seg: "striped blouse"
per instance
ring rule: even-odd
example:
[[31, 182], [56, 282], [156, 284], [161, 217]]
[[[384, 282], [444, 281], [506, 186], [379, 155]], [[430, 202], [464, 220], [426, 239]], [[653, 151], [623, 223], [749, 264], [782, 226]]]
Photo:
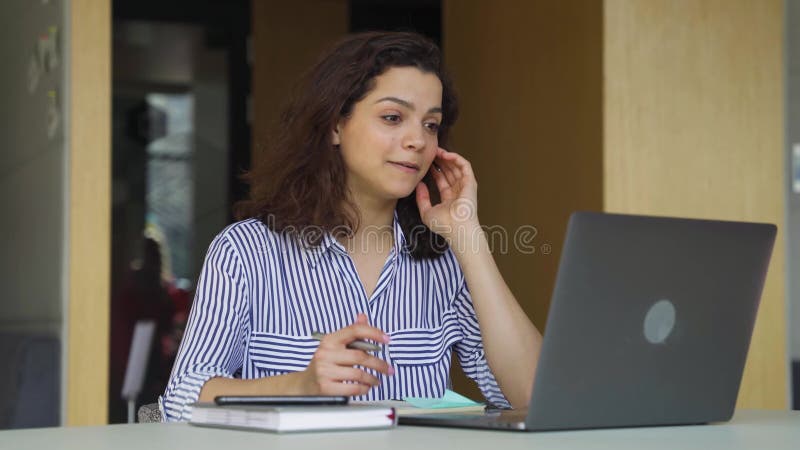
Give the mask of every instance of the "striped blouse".
[[475, 380], [486, 398], [498, 406], [510, 406], [504, 397], [486, 361], [477, 319], [462, 271], [451, 250], [434, 260], [414, 260], [405, 247], [405, 238], [395, 216], [394, 225], [394, 245], [383, 267], [373, 294], [368, 299], [352, 260], [345, 248], [328, 233], [318, 248], [306, 248], [290, 237], [272, 231], [258, 220], [250, 219], [229, 225], [211, 242], [198, 283], [189, 321], [165, 393], [158, 399], [163, 415], [167, 421], [188, 420], [191, 414], [190, 404], [196, 401], [204, 382], [214, 377], [253, 379], [304, 370], [319, 344], [310, 336], [313, 330], [329, 333], [352, 324], [357, 314], [363, 312], [368, 316], [370, 324], [390, 335], [390, 343], [375, 355], [394, 366], [395, 374], [389, 377], [370, 371], [379, 378], [380, 384], [355, 400], [389, 400], [407, 397], [441, 397], [448, 385], [452, 350], [456, 353], [466, 375]]

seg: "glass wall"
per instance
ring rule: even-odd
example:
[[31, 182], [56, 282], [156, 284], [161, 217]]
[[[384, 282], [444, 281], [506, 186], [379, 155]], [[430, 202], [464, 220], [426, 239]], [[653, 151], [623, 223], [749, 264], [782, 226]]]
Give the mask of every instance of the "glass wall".
[[[165, 387], [188, 314], [194, 285], [210, 240], [230, 222], [229, 176], [228, 47], [207, 27], [190, 23], [116, 19], [114, 23], [112, 264], [110, 381], [109, 386], [109, 422], [114, 423], [128, 421], [128, 402], [132, 400], [134, 407], [155, 402]], [[155, 336], [150, 342], [147, 367], [128, 367], [136, 325], [139, 321], [155, 321]], [[144, 371], [144, 385], [134, 394], [123, 390], [126, 375], [136, 370]]]
[[787, 225], [786, 229], [787, 255], [787, 296], [789, 307], [789, 324], [788, 328], [790, 336], [789, 351], [792, 361], [792, 409], [800, 409], [800, 0], [786, 0], [786, 45], [786, 81], [786, 113], [785, 122], [786, 126], [787, 170]]

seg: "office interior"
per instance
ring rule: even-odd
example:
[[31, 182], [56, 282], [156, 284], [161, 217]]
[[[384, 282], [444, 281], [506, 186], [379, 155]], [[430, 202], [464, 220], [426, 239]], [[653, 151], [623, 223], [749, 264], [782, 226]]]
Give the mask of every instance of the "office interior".
[[[536, 0], [303, 0], [289, 3], [265, 0], [134, 1], [130, 0], [6, 0], [0, 4], [0, 99], [0, 228], [5, 244], [0, 257], [0, 351], [8, 357], [0, 372], [0, 429], [117, 423], [128, 420], [128, 401], [121, 394], [134, 323], [142, 317], [159, 319], [143, 390], [133, 402], [138, 406], [155, 402], [171, 367], [206, 248], [216, 233], [234, 220], [232, 206], [248, 194], [241, 175], [250, 167], [293, 82], [324, 47], [349, 32], [378, 29], [419, 31], [439, 43], [459, 95], [461, 115], [453, 131], [452, 148], [471, 160], [480, 184], [481, 221], [513, 230], [528, 224], [536, 228], [534, 253], [495, 252], [499, 268], [534, 323], [546, 332], [547, 309], [569, 213], [584, 210], [777, 223], [779, 230], [736, 407], [752, 409], [800, 408], [800, 1]], [[479, 400], [479, 392], [455, 365], [454, 389]]]

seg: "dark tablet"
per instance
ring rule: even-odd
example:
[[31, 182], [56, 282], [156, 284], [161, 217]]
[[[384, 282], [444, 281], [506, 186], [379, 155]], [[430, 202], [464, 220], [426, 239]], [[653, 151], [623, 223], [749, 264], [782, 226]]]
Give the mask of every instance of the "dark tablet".
[[344, 396], [217, 396], [214, 400], [215, 404], [222, 406], [227, 405], [252, 405], [275, 406], [290, 406], [335, 405], [348, 405], [348, 397]]

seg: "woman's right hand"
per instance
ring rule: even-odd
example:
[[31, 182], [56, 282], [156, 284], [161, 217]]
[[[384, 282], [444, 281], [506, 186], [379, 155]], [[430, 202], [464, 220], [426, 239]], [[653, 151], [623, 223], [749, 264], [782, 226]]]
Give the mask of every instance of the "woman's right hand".
[[349, 326], [327, 335], [321, 340], [318, 348], [308, 366], [303, 372], [303, 390], [309, 395], [323, 395], [356, 396], [366, 394], [371, 387], [379, 385], [379, 380], [362, 368], [368, 368], [389, 376], [394, 374], [394, 370], [387, 362], [364, 351], [345, 348], [348, 344], [358, 339], [375, 341], [379, 343], [388, 344], [390, 338], [383, 331], [368, 324], [366, 315], [358, 314], [356, 322]]

